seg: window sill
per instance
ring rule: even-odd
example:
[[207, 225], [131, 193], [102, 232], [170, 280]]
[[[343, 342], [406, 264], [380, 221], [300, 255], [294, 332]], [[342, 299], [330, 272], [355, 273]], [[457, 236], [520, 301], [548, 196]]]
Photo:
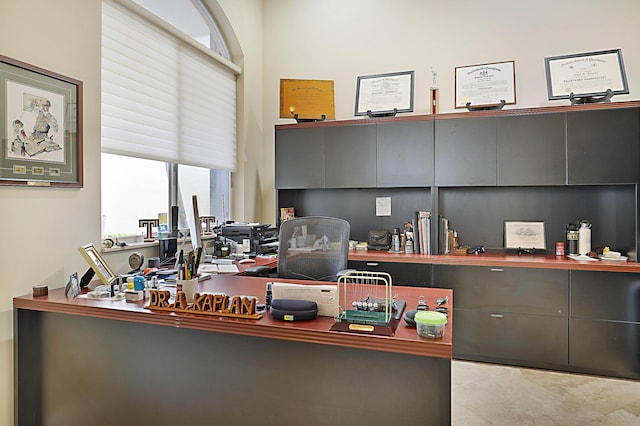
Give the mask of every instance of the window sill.
[[[100, 251], [102, 253], [110, 253], [126, 251], [133, 250], [150, 247], [158, 246], [158, 239], [153, 241], [145, 242], [139, 242], [127, 243], [123, 246], [119, 246], [115, 245], [112, 248], [102, 247]], [[202, 241], [207, 241], [215, 239], [215, 235], [202, 235]], [[190, 238], [185, 238], [178, 241], [183, 244], [191, 242]]]

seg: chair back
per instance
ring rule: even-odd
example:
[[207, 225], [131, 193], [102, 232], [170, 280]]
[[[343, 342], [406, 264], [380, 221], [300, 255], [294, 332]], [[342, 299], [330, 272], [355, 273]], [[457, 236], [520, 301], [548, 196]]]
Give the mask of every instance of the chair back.
[[278, 277], [283, 278], [315, 280], [320, 281], [337, 281], [337, 273], [347, 268], [350, 230], [350, 224], [345, 220], [337, 218], [318, 216], [308, 216], [287, 220], [281, 224], [279, 234], [278, 269]]

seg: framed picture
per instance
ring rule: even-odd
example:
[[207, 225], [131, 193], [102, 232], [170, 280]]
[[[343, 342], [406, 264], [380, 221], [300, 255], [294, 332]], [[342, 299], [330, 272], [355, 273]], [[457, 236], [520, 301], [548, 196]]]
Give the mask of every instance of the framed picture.
[[606, 95], [608, 90], [614, 94], [628, 94], [629, 90], [621, 50], [610, 50], [559, 56], [545, 58], [545, 65], [549, 100], [568, 99], [572, 97], [589, 97]]
[[542, 221], [504, 221], [504, 249], [535, 249], [546, 250], [545, 223]]
[[500, 105], [504, 99], [505, 104], [516, 104], [515, 75], [515, 61], [507, 61], [505, 62], [500, 62], [476, 65], [455, 67], [455, 108], [464, 108], [469, 104], [474, 107], [486, 107]]
[[2, 153], [0, 157], [0, 184], [7, 185], [73, 187], [83, 187], [82, 142], [82, 82], [0, 55], [0, 112], [0, 136]]
[[324, 115], [326, 119], [335, 120], [334, 80], [312, 80], [290, 79], [280, 79], [280, 118], [294, 118], [294, 114], [298, 114], [302, 118], [319, 118]]
[[101, 256], [97, 249], [91, 244], [87, 244], [78, 248], [78, 250], [82, 255], [103, 284], [109, 286], [117, 280], [117, 276], [113, 272]]
[[413, 112], [414, 96], [414, 71], [392, 73], [364, 76], [359, 76], [357, 80], [355, 114], [357, 116], [376, 114], [409, 112]]

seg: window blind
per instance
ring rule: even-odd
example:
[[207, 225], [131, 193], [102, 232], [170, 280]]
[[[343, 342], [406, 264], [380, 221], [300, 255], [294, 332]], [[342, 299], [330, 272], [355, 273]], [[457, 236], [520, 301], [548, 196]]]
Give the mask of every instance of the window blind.
[[103, 1], [102, 30], [102, 151], [108, 153], [236, 172], [236, 76], [238, 69], [231, 67], [203, 52], [200, 48], [169, 31], [138, 12], [111, 1]]

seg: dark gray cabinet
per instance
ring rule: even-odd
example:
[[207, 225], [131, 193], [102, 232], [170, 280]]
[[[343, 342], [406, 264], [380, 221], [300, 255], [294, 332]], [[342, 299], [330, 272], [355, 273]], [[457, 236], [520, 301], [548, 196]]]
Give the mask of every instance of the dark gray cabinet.
[[487, 118], [446, 119], [435, 121], [435, 185], [440, 186], [469, 186], [490, 185], [495, 186], [497, 182], [496, 175], [497, 160], [496, 117]]
[[506, 313], [502, 314], [483, 311], [460, 309], [456, 308], [454, 313], [453, 332], [453, 348], [454, 358], [461, 359], [497, 362], [506, 364], [536, 366], [540, 367], [553, 366], [557, 368], [567, 365], [568, 343], [568, 337], [567, 318]]
[[636, 108], [622, 108], [620, 109], [567, 112], [568, 184], [576, 184], [640, 183], [640, 110]]
[[[348, 264], [349, 268], [365, 271], [380, 272], [388, 272], [392, 277], [392, 285], [422, 287], [430, 287], [431, 283], [432, 265], [428, 264], [415, 263], [385, 262], [349, 261]], [[406, 309], [414, 309], [414, 307], [409, 307]]]
[[353, 125], [341, 127], [326, 127], [325, 132], [325, 188], [355, 188], [376, 187], [376, 130], [375, 125]]
[[[318, 214], [341, 217], [352, 223], [352, 238], [365, 241], [368, 230], [400, 228], [418, 209], [432, 212], [432, 218], [447, 217], [464, 245], [483, 245], [490, 250], [502, 250], [504, 220], [544, 220], [548, 252], [552, 252], [554, 241], [563, 241], [565, 225], [585, 218], [593, 224], [592, 247], [597, 248], [607, 245], [620, 252], [639, 247], [640, 235], [640, 101], [524, 110], [435, 115], [294, 126], [276, 126], [276, 167], [277, 207], [294, 207], [301, 216]], [[479, 266], [412, 264], [385, 262], [376, 265], [350, 261], [350, 267], [365, 270], [380, 270], [391, 273], [395, 284], [450, 288], [454, 290], [454, 355], [460, 358], [635, 378], [640, 378], [640, 282], [634, 273], [612, 273], [530, 268], [488, 268]], [[375, 204], [378, 197], [392, 198], [392, 216], [376, 216]], [[431, 247], [437, 246], [437, 218], [432, 227]]]
[[430, 186], [434, 184], [434, 140], [433, 121], [410, 121], [412, 122], [381, 123], [377, 125], [377, 187], [419, 187]]
[[619, 273], [588, 271], [571, 271], [570, 357], [570, 367], [613, 376], [640, 378], [640, 275], [632, 273]]
[[280, 189], [291, 188], [323, 188], [325, 184], [324, 143], [325, 128], [309, 128], [303, 129], [276, 130], [275, 151], [275, 187]]
[[455, 357], [461, 359], [488, 360], [513, 364], [523, 364], [535, 366], [565, 366], [568, 360], [568, 271], [558, 270], [509, 268], [448, 265], [435, 265], [434, 270], [434, 287], [453, 288], [454, 296], [453, 352]]
[[565, 114], [557, 113], [522, 116], [511, 116], [497, 118], [497, 185], [560, 185], [566, 183], [565, 122]]

